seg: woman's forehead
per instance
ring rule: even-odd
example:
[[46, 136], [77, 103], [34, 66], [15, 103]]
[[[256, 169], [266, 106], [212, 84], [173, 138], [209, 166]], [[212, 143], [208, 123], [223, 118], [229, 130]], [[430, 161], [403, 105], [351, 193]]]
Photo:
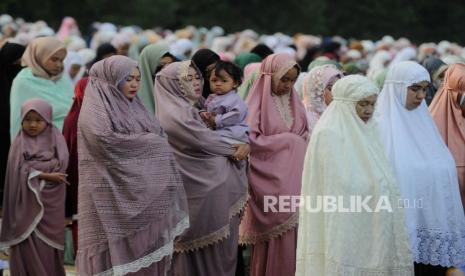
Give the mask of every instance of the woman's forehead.
[[419, 87], [425, 87], [429, 85], [429, 82], [427, 81], [420, 81], [422, 82], [415, 83], [410, 86], [412, 87], [416, 87], [414, 86]]
[[199, 74], [195, 68], [191, 66], [189, 66], [188, 73], [190, 75], [195, 75]]

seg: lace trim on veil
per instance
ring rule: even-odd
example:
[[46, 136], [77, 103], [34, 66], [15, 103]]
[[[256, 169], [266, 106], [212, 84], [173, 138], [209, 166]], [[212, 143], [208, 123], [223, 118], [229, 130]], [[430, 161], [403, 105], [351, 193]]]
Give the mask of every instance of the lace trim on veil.
[[[172, 240], [169, 243], [149, 254], [130, 263], [115, 266], [110, 269], [100, 273], [94, 275], [97, 276], [112, 276], [127, 275], [125, 274], [136, 272], [151, 265], [156, 262], [158, 262], [166, 256], [172, 255], [174, 247]], [[182, 234], [189, 226], [189, 217], [187, 216], [178, 223], [174, 230], [173, 237], [176, 237]]]

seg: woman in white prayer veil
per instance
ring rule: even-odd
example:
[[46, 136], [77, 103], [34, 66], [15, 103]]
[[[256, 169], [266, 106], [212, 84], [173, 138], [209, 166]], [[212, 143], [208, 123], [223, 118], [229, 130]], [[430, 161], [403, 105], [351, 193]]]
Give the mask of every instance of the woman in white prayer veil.
[[454, 160], [438, 131], [425, 102], [426, 90], [430, 80], [427, 70], [417, 63], [410, 61], [404, 61], [396, 64], [389, 70], [384, 87], [379, 97], [377, 109], [375, 116], [378, 123], [388, 157], [394, 169], [399, 183], [404, 206], [406, 210], [406, 221], [412, 250], [414, 258], [416, 275], [445, 275], [447, 267], [465, 265], [465, 217], [461, 202], [457, 177]]
[[[301, 276], [412, 276], [414, 268], [404, 221], [404, 210], [397, 208], [397, 203], [400, 198], [400, 192], [394, 174], [385, 153], [375, 122], [371, 119], [379, 90], [368, 78], [356, 74], [339, 79], [332, 88], [333, 100], [317, 123], [312, 135], [305, 160], [302, 184], [302, 198], [304, 203], [300, 209], [296, 265], [296, 275]], [[335, 199], [340, 207], [336, 210], [325, 209], [325, 197]], [[369, 208], [358, 207], [350, 202], [357, 197], [366, 201]], [[318, 210], [318, 196], [322, 200], [321, 206]]]
[[68, 51], [65, 59], [64, 60], [64, 73], [68, 76], [72, 83], [74, 87], [79, 80], [81, 79], [85, 72], [85, 63], [83, 58], [76, 52], [72, 51]]

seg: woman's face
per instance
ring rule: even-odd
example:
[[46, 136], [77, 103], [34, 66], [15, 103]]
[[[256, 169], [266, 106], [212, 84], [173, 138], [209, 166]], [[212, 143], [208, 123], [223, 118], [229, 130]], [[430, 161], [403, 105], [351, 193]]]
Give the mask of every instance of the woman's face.
[[135, 68], [133, 68], [131, 72], [126, 78], [123, 82], [120, 88], [126, 98], [131, 101], [136, 97], [138, 90], [140, 86], [141, 75], [139, 70], [136, 66]]
[[294, 85], [297, 79], [299, 74], [299, 70], [295, 67], [293, 67], [279, 80], [277, 85], [276, 87], [276, 91], [273, 93], [279, 96], [287, 94], [291, 92]]
[[[465, 92], [459, 92], [457, 95], [456, 102], [458, 107], [460, 108], [462, 116], [463, 117], [465, 118]], [[462, 102], [463, 97], [464, 99]]]
[[199, 99], [202, 94], [202, 76], [198, 73], [197, 72], [194, 67], [190, 66], [189, 69], [186, 81], [188, 85], [188, 89], [193, 93], [187, 93], [187, 97], [192, 100], [196, 100]]
[[461, 114], [462, 112], [462, 117], [464, 117], [465, 119], [465, 101], [461, 106], [460, 104]]
[[356, 103], [356, 112], [360, 119], [366, 123], [371, 119], [374, 112], [376, 102], [377, 98], [377, 95], [371, 95], [371, 96], [364, 98]]
[[119, 55], [128, 56], [128, 52], [129, 50], [130, 44], [124, 44], [117, 49], [117, 54]]
[[440, 74], [438, 75], [437, 79], [433, 80], [433, 84], [436, 89], [442, 88], [440, 87], [442, 86], [445, 76], [445, 74], [447, 70], [445, 70]]
[[340, 79], [340, 76], [336, 76], [338, 77], [332, 78], [334, 79], [330, 81], [325, 88], [324, 91], [323, 95], [324, 101], [327, 106], [331, 103], [333, 99], [332, 92], [332, 88], [336, 81]]
[[70, 74], [71, 79], [74, 79], [77, 75], [81, 69], [81, 65], [77, 64], [72, 64], [70, 67], [69, 72], [69, 76]]
[[166, 57], [162, 57], [159, 62], [159, 65], [163, 66], [161, 67], [163, 68], [165, 66], [174, 62], [173, 58], [169, 56], [164, 56]]
[[64, 67], [63, 62], [65, 58], [66, 54], [66, 50], [65, 49], [61, 49], [48, 58], [43, 65], [43, 66], [45, 70], [49, 75], [54, 76], [58, 75], [63, 72]]
[[422, 102], [426, 96], [427, 86], [428, 88], [429, 82], [427, 81], [423, 81], [419, 83], [416, 83], [408, 87], [407, 93], [406, 102], [405, 106], [407, 110], [413, 110], [417, 108]]
[[46, 128], [48, 124], [47, 123], [40, 114], [33, 110], [32, 110], [27, 113], [22, 122], [22, 128], [24, 132], [28, 135], [32, 137], [35, 137], [41, 134]]

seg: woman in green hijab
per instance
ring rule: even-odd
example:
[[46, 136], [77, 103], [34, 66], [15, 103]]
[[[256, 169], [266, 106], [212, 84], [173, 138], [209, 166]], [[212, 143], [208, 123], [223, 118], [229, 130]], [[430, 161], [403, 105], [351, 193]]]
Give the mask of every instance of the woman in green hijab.
[[254, 53], [250, 53], [248, 52], [246, 53], [242, 53], [237, 56], [234, 60], [234, 63], [238, 66], [243, 70], [248, 64], [262, 61], [262, 58], [258, 55]]
[[71, 81], [67, 78], [63, 78], [63, 61], [67, 52], [64, 44], [56, 38], [50, 37], [41, 37], [33, 40], [27, 47], [22, 57], [22, 65], [26, 67], [19, 72], [12, 82], [10, 101], [10, 138], [13, 140], [21, 128], [21, 106], [28, 100], [34, 98], [40, 98], [48, 102], [53, 108], [52, 122], [58, 129], [62, 129], [64, 120], [67, 115], [73, 101], [73, 87]]
[[149, 45], [144, 48], [139, 57], [139, 68], [141, 72], [141, 85], [138, 94], [139, 97], [147, 109], [153, 114], [155, 114], [154, 86], [155, 74], [164, 66], [174, 61], [171, 57], [167, 56], [169, 49], [168, 43], [160, 42], [153, 44]]

